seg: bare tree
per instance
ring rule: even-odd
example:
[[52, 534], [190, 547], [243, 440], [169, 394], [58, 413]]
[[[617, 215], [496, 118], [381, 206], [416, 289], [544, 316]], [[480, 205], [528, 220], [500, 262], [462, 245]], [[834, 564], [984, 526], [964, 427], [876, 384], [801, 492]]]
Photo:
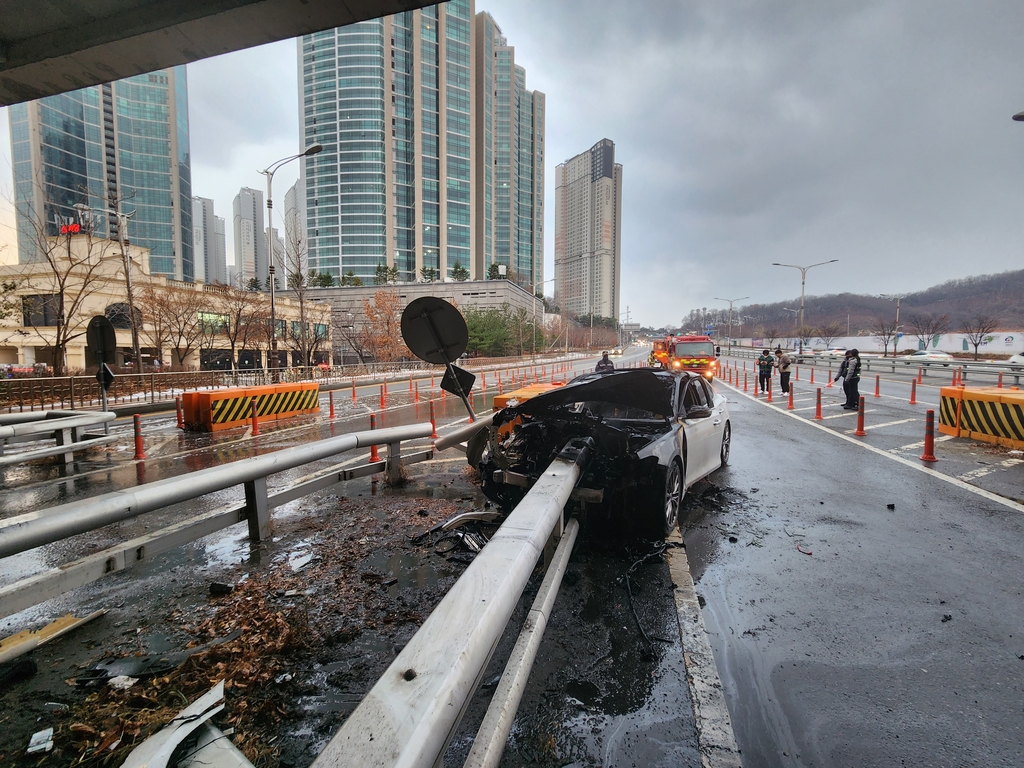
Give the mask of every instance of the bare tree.
[[323, 310], [321, 306], [315, 310], [318, 320], [314, 322], [312, 316], [311, 291], [319, 281], [316, 272], [307, 270], [307, 247], [300, 232], [296, 230], [286, 233], [285, 251], [283, 255], [283, 263], [287, 288], [299, 306], [299, 315], [297, 323], [290, 323], [285, 336], [289, 345], [298, 355], [301, 367], [311, 366], [314, 354], [324, 343], [328, 337], [327, 323], [323, 322]]
[[990, 335], [995, 331], [999, 324], [999, 319], [985, 314], [978, 314], [962, 323], [959, 329], [966, 337], [968, 341], [974, 348], [974, 359], [978, 360], [978, 349], [982, 343], [990, 339]]
[[797, 329], [797, 335], [801, 345], [801, 348], [805, 348], [809, 346], [810, 339], [814, 338], [818, 334], [817, 329], [807, 325], [803, 325]]
[[169, 346], [173, 334], [172, 321], [172, 311], [170, 307], [170, 294], [173, 289], [168, 286], [152, 282], [143, 286], [139, 296], [145, 308], [143, 312], [143, 322], [141, 326], [141, 332], [150, 346], [156, 350], [156, 358], [162, 365], [165, 347]]
[[822, 325], [814, 329], [813, 333], [821, 338], [826, 348], [831, 348], [835, 340], [842, 335], [844, 328], [839, 322], [833, 321]]
[[169, 342], [176, 355], [178, 365], [183, 366], [193, 350], [199, 348], [202, 331], [201, 316], [211, 302], [208, 296], [218, 289], [209, 293], [199, 290], [176, 287], [167, 294], [165, 309], [168, 313], [167, 322], [169, 330]]
[[402, 340], [400, 326], [401, 302], [397, 291], [383, 289], [375, 292], [373, 303], [368, 300], [363, 301], [364, 313], [367, 322], [363, 329], [363, 344], [371, 353], [377, 362], [392, 362], [412, 355]]
[[895, 344], [897, 337], [897, 326], [894, 318], [884, 317], [876, 317], [869, 330], [879, 342], [883, 344], [883, 357], [887, 356], [888, 346], [892, 344], [895, 352]]
[[914, 314], [908, 315], [908, 325], [918, 340], [921, 348], [927, 348], [935, 338], [948, 330], [949, 326], [947, 314], [936, 316], [929, 314]]
[[79, 227], [64, 224], [65, 234], [50, 236], [44, 223], [29, 218], [37, 251], [47, 266], [46, 277], [41, 287], [48, 293], [22, 297], [24, 321], [52, 352], [52, 367], [55, 375], [63, 375], [67, 366], [67, 348], [70, 342], [84, 334], [89, 318], [84, 312], [90, 297], [105, 284], [105, 274], [111, 269], [103, 262], [115, 253], [112, 241], [95, 238], [87, 228], [84, 234], [75, 234]]
[[773, 347], [776, 340], [780, 335], [780, 330], [776, 327], [772, 326], [763, 329], [763, 334], [766, 345], [769, 349]]
[[232, 370], [236, 370], [238, 350], [247, 348], [252, 342], [259, 342], [265, 336], [269, 309], [265, 307], [266, 299], [263, 294], [231, 287], [227, 287], [218, 294], [218, 312], [226, 317], [227, 321], [223, 332], [230, 348], [232, 360]]
[[344, 341], [357, 356], [361, 364], [365, 366], [372, 358], [372, 353], [366, 345], [366, 339], [361, 328], [352, 323], [344, 324], [339, 321], [333, 324], [333, 330], [336, 352], [340, 351], [340, 355], [344, 360], [344, 347], [339, 346], [339, 341]]

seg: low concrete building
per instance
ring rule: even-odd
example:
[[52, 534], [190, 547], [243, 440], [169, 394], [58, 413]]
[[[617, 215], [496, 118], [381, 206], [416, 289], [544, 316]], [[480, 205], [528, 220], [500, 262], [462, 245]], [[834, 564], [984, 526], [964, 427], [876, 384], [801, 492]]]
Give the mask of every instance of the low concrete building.
[[[513, 311], [522, 309], [542, 323], [544, 316], [543, 301], [510, 280], [478, 280], [474, 281], [451, 281], [424, 283], [400, 283], [389, 285], [367, 285], [309, 289], [307, 295], [320, 302], [329, 302], [332, 308], [333, 325], [337, 329], [359, 329], [365, 324], [364, 301], [372, 302], [378, 291], [384, 290], [397, 293], [402, 309], [415, 299], [424, 296], [434, 296], [445, 299], [461, 309], [472, 308], [482, 310], [499, 309], [506, 305]], [[356, 357], [355, 352], [346, 344], [343, 333], [335, 333], [334, 363], [350, 362]], [[280, 291], [278, 295], [288, 296], [290, 292]]]
[[[97, 365], [87, 345], [86, 328], [92, 316], [105, 315], [115, 328], [116, 346], [114, 365], [124, 366], [132, 361], [131, 312], [128, 307], [124, 263], [118, 242], [83, 234], [46, 239], [46, 260], [23, 264], [0, 266], [0, 366], [43, 372], [51, 368], [80, 371]], [[149, 249], [128, 245], [142, 368], [230, 368], [233, 364], [245, 368], [258, 368], [269, 362], [269, 299], [265, 294], [245, 292], [230, 287], [181, 282], [149, 273]], [[307, 334], [302, 336], [299, 304], [284, 296], [275, 303], [281, 365], [298, 364], [294, 359], [300, 338], [318, 362], [327, 360], [330, 348], [330, 309], [317, 302], [306, 307]], [[244, 330], [230, 335], [228, 329], [243, 326]], [[180, 328], [192, 324], [183, 340]], [[55, 365], [55, 354], [62, 356], [62, 365]], [[307, 338], [318, 338], [312, 346]]]

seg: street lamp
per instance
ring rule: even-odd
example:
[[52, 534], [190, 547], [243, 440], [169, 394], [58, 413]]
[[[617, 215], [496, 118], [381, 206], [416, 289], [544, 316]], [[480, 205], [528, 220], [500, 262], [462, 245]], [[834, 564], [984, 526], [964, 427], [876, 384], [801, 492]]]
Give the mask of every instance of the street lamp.
[[900, 300], [906, 296], [906, 294], [899, 294], [895, 295], [891, 294], [880, 294], [879, 297], [884, 299], [896, 301], [896, 307], [895, 326], [893, 330], [894, 338], [894, 357], [896, 354], [898, 343], [900, 337], [899, 332], [899, 326]]
[[794, 327], [796, 327], [798, 316], [800, 311], [799, 309], [781, 308], [787, 312], [793, 313], [794, 323]]
[[[835, 263], [839, 259], [833, 259], [828, 261], [817, 263], [811, 265], [803, 266], [776, 263], [772, 263], [773, 266], [779, 266], [793, 268], [797, 269], [801, 271], [801, 297], [799, 321], [801, 334], [804, 323], [804, 300], [805, 292], [806, 272], [813, 267], [831, 263]], [[802, 345], [803, 341], [801, 336], [799, 340], [799, 354], [803, 353]]]
[[268, 276], [270, 292], [271, 353], [270, 368], [272, 378], [276, 378], [276, 373], [278, 366], [277, 332], [276, 321], [274, 246], [272, 232], [272, 182], [274, 173], [282, 166], [298, 158], [312, 156], [322, 151], [323, 147], [320, 143], [314, 143], [305, 149], [302, 153], [287, 157], [273, 163], [260, 173], [267, 177], [267, 198], [266, 202], [268, 218], [266, 235], [268, 260]]
[[729, 303], [729, 321], [728, 325], [729, 329], [728, 340], [728, 346], [731, 346], [731, 342], [733, 311], [733, 306], [734, 302], [750, 298], [750, 296], [733, 299], [725, 299], [714, 296], [715, 300], [724, 301]]
[[[121, 200], [110, 201], [116, 205], [116, 209], [93, 209], [83, 203], [78, 203], [73, 206], [78, 213], [80, 222], [84, 224], [83, 218], [94, 210], [110, 215], [116, 215], [118, 223], [118, 238], [126, 284], [126, 295], [132, 339], [133, 355], [133, 370], [138, 373], [142, 372], [141, 352], [138, 325], [136, 321], [136, 314], [131, 272], [131, 260], [129, 250], [125, 247], [129, 244], [125, 237], [127, 230], [127, 222], [137, 211], [126, 214], [121, 211]], [[91, 214], [88, 229], [92, 230]]]

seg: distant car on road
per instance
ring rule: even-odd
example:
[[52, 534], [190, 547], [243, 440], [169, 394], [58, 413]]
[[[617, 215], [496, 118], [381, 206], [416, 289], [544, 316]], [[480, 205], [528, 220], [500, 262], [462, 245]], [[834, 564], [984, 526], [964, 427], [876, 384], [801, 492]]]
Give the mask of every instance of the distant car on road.
[[834, 347], [825, 350], [817, 351], [814, 354], [820, 357], [844, 357], [848, 349], [844, 347]]
[[1018, 370], [1024, 367], [1024, 354], [1014, 354], [1009, 358], [1008, 363], [1014, 370]]
[[914, 361], [929, 361], [942, 362], [946, 367], [954, 358], [950, 354], [937, 350], [916, 350], [907, 358]]

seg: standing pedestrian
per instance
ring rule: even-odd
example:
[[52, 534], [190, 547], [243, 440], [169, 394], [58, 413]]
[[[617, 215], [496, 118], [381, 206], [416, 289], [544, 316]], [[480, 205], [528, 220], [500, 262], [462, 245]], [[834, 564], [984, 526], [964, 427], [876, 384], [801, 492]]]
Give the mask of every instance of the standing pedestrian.
[[608, 351], [602, 351], [602, 358], [595, 367], [595, 372], [601, 373], [614, 371], [614, 365], [610, 360]]
[[758, 369], [758, 383], [760, 388], [760, 392], [765, 393], [770, 392], [773, 373], [775, 365], [775, 359], [771, 354], [770, 349], [765, 349], [762, 354], [757, 358], [756, 362]]
[[861, 372], [861, 363], [858, 349], [852, 349], [849, 353], [846, 375], [844, 381], [844, 389], [847, 393], [847, 404], [843, 407], [856, 412], [859, 408], [859, 384]]
[[789, 394], [792, 360], [788, 354], [779, 348], [776, 355], [778, 368], [780, 376], [780, 387], [783, 394]]

